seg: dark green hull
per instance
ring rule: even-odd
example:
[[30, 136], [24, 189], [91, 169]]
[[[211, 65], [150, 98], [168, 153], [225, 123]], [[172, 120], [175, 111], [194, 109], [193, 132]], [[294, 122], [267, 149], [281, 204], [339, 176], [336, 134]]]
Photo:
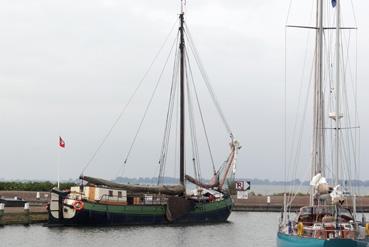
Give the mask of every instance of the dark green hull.
[[105, 205], [97, 203], [85, 202], [82, 210], [76, 212], [75, 216], [70, 219], [64, 219], [60, 220], [55, 218], [49, 213], [49, 225], [66, 225], [70, 226], [79, 225], [84, 225], [88, 226], [95, 225], [143, 225], [166, 224], [193, 224], [210, 223], [223, 222], [227, 221], [232, 209], [232, 202], [230, 198], [223, 199], [225, 200], [210, 202], [196, 202], [193, 208], [185, 214], [174, 220], [168, 220], [166, 216], [166, 205], [128, 205], [124, 206], [114, 205]]

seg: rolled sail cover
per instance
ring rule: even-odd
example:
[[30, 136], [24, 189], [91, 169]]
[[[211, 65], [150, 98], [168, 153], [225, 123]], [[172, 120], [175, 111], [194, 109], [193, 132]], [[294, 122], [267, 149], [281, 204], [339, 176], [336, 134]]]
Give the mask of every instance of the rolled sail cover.
[[157, 186], [141, 185], [121, 184], [106, 180], [103, 179], [86, 176], [80, 176], [80, 180], [81, 179], [88, 182], [92, 184], [99, 185], [107, 186], [113, 188], [121, 189], [126, 190], [131, 192], [142, 193], [150, 193], [172, 195], [180, 195], [185, 193], [185, 189], [183, 185], [163, 185]]

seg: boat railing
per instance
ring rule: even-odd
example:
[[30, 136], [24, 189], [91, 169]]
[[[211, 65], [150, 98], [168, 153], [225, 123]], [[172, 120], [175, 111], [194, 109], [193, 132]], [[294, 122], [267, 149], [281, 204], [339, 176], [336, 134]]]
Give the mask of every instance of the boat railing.
[[311, 238], [327, 239], [336, 238], [350, 239], [354, 239], [356, 235], [354, 234], [356, 233], [354, 225], [350, 223], [342, 223], [330, 222], [324, 223], [310, 222], [298, 223], [292, 223], [289, 228], [289, 232], [294, 235]]

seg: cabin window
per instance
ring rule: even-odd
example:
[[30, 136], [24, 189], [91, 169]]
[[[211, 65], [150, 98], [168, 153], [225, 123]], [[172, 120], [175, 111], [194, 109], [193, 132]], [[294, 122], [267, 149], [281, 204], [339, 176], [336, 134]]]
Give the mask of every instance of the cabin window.
[[113, 197], [113, 191], [111, 190], [109, 190], [109, 197]]
[[122, 192], [120, 191], [118, 191], [118, 198], [122, 198]]

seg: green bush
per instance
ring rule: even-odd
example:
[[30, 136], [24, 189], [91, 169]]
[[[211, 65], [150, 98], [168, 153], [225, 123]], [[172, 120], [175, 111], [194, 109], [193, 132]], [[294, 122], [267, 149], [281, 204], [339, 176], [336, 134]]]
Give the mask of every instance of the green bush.
[[[57, 187], [57, 183], [53, 183], [49, 181], [46, 181], [42, 182], [0, 182], [0, 190], [13, 191], [50, 191], [52, 188]], [[77, 185], [74, 183], [60, 183], [60, 189], [63, 190], [68, 189], [72, 186], [73, 186]]]

